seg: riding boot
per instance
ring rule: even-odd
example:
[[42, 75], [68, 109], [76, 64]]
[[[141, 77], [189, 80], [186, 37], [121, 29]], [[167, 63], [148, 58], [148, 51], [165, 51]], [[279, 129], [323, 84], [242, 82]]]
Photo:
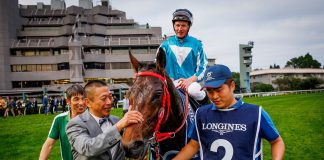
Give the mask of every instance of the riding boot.
[[199, 104], [201, 105], [205, 105], [210, 104], [210, 101], [207, 95], [203, 98], [203, 99], [198, 101]]

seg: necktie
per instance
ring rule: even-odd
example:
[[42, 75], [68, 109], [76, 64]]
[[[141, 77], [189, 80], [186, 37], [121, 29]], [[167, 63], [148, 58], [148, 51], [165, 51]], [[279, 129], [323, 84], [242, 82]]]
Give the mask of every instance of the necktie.
[[103, 124], [107, 121], [107, 118], [103, 118], [99, 120], [99, 122], [100, 128], [102, 125]]

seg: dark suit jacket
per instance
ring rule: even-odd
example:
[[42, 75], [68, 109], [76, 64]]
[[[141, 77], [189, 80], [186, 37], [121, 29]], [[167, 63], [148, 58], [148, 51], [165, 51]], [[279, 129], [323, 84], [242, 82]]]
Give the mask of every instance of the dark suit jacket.
[[[88, 110], [87, 110], [75, 118], [71, 119], [67, 125], [66, 131], [69, 141], [71, 145], [72, 149], [73, 158], [77, 160], [90, 160], [94, 159], [99, 160], [122, 160], [126, 157], [124, 151], [121, 146], [120, 142], [121, 138], [121, 134], [119, 133], [115, 124], [120, 120], [117, 117], [110, 115], [108, 120], [114, 125], [106, 130], [102, 131], [95, 119], [91, 116]], [[111, 147], [116, 146], [114, 145], [118, 145], [117, 150], [113, 158], [110, 152]]]
[[65, 98], [61, 99], [61, 102], [60, 102], [62, 106], [66, 106], [67, 102], [66, 104], [66, 99]]

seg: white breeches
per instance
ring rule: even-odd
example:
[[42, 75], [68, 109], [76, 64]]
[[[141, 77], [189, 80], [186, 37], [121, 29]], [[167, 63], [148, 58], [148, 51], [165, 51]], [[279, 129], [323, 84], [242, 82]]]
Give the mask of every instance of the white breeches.
[[[188, 88], [188, 92], [190, 96], [194, 98], [194, 99], [199, 101], [204, 99], [204, 98], [206, 95], [206, 93], [200, 89], [202, 88], [198, 82], [194, 82], [190, 84]], [[173, 85], [178, 86], [179, 82], [180, 81], [176, 80], [172, 82], [175, 84]]]

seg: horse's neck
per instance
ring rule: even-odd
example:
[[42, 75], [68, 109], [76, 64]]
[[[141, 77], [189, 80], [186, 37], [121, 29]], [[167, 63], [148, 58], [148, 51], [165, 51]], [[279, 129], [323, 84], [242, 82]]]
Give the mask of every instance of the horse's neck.
[[169, 117], [165, 124], [164, 123], [161, 127], [161, 132], [174, 132], [178, 129], [180, 129], [175, 135], [175, 137], [167, 139], [167, 140], [161, 142], [160, 147], [162, 153], [166, 151], [173, 150], [179, 150], [185, 145], [186, 139], [186, 125], [185, 125], [181, 128], [180, 128], [183, 122], [184, 120], [185, 122], [186, 117], [184, 117], [184, 112], [182, 104], [180, 98], [176, 89], [174, 87], [174, 90], [169, 90], [171, 99], [171, 109]]
[[165, 128], [171, 129], [172, 130], [176, 129], [181, 125], [182, 121], [184, 118], [184, 112], [183, 107], [181, 102], [180, 97], [178, 94], [178, 91], [174, 88], [176, 87], [170, 87], [169, 90], [171, 101], [170, 99], [171, 103], [170, 109], [171, 108], [169, 117], [166, 123]]

